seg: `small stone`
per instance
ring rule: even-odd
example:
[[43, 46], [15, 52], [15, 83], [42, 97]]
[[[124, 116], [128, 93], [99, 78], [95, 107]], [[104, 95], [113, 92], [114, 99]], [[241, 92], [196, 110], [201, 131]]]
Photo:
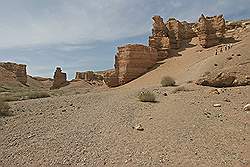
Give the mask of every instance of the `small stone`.
[[225, 102], [231, 102], [231, 100], [229, 99], [224, 99]]
[[231, 60], [233, 58], [231, 57], [227, 57], [227, 60]]
[[215, 63], [214, 66], [218, 66], [219, 65]]
[[250, 111], [250, 104], [246, 104], [248, 105], [244, 106], [244, 110], [246, 111]]
[[237, 56], [241, 56], [241, 54], [237, 54]]
[[250, 79], [250, 76], [245, 76], [246, 79]]
[[215, 104], [212, 106], [217, 107], [221, 107], [221, 104]]
[[62, 112], [66, 112], [66, 109], [63, 109]]
[[162, 94], [165, 96], [167, 96], [167, 93]]
[[134, 128], [139, 131], [143, 131], [144, 129], [141, 124], [138, 125], [134, 127]]

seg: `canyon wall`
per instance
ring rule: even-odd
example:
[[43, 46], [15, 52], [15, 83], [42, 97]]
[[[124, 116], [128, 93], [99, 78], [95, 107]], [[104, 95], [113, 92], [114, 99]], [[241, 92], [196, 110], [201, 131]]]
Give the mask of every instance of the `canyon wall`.
[[206, 48], [217, 45], [223, 40], [225, 32], [225, 21], [222, 15], [210, 17], [206, 17], [203, 15], [200, 16], [197, 26], [197, 32], [199, 39], [200, 45], [205, 48]]
[[27, 85], [27, 78], [26, 65], [22, 64], [19, 64], [7, 62], [8, 63], [0, 63], [0, 66], [8, 71], [12, 72], [12, 74], [13, 72], [16, 78], [16, 80], [25, 85], [26, 83]]
[[75, 79], [78, 80], [93, 81], [99, 81], [103, 80], [103, 77], [101, 75], [97, 74], [92, 71], [88, 71], [84, 72], [76, 72], [76, 74]]
[[104, 78], [106, 84], [111, 87], [122, 85], [131, 81], [137, 78], [147, 72], [148, 72], [149, 68], [155, 65], [157, 60], [157, 50], [151, 47], [146, 46], [138, 44], [130, 44], [120, 47], [118, 47], [118, 51], [115, 57], [115, 71], [110, 73], [106, 74], [105, 79]]

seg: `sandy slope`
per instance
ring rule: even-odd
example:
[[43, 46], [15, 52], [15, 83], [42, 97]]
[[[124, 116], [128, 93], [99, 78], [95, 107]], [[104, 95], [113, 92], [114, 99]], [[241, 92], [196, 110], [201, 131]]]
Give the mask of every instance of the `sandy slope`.
[[[212, 93], [214, 88], [204, 87], [185, 83], [190, 80], [195, 80], [208, 70], [213, 71], [215, 62], [219, 64], [216, 68], [224, 68], [227, 60], [223, 54], [231, 54], [231, 52], [240, 52], [242, 61], [250, 58], [248, 49], [250, 36], [248, 31], [247, 37], [243, 38], [241, 42], [235, 44], [233, 49], [214, 57], [215, 48], [202, 49], [198, 46], [187, 49], [181, 52], [182, 56], [165, 60], [164, 64], [149, 73], [130, 83], [121, 87], [96, 93], [88, 93], [84, 95], [67, 96], [10, 103], [15, 115], [11, 117], [0, 118], [0, 166], [130, 166], [181, 166], [185, 167], [194, 166], [212, 167], [217, 166], [223, 167], [234, 166], [250, 166], [249, 123], [249, 113], [243, 110], [244, 105], [250, 102], [250, 86], [222, 89], [220, 94]], [[185, 84], [187, 91], [172, 93], [175, 87], [165, 88], [159, 87], [160, 78], [165, 75], [171, 75], [177, 79], [177, 84]], [[136, 93], [142, 88], [152, 89], [157, 96], [157, 103], [142, 103], [137, 100]], [[145, 131], [138, 131], [132, 128], [140, 123]], [[217, 103], [221, 104], [221, 108], [212, 107]], [[162, 96], [166, 92], [169, 96]], [[233, 58], [234, 62], [240, 61]]]

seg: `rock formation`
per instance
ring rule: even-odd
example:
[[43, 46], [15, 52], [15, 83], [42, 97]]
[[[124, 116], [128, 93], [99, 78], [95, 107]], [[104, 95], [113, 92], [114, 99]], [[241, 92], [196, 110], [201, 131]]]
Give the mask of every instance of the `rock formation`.
[[205, 48], [206, 48], [217, 45], [221, 42], [224, 36], [225, 32], [225, 21], [222, 15], [211, 17], [206, 17], [203, 15], [200, 16], [197, 27], [198, 34], [200, 45]]
[[152, 36], [149, 37], [149, 46], [154, 48], [156, 49], [158, 53], [158, 58], [156, 59], [161, 60], [167, 58], [169, 54], [168, 53], [168, 49], [172, 48], [171, 44], [175, 42], [172, 41], [175, 41], [173, 37], [169, 37], [169, 31], [167, 27], [165, 25], [162, 18], [159, 16], [155, 16], [151, 19], [153, 19], [154, 23], [153, 23]]
[[178, 49], [183, 46], [182, 45], [187, 43], [190, 42], [193, 37], [197, 35], [195, 33], [192, 29], [192, 27], [189, 23], [185, 22], [181, 22], [175, 19], [176, 18], [171, 18], [166, 22], [168, 23], [164, 23], [163, 19], [159, 16], [155, 16], [151, 19], [153, 19], [154, 23], [153, 22], [152, 36], [149, 37], [149, 46], [154, 48], [157, 50], [158, 54], [158, 60], [161, 60], [171, 56], [168, 53], [169, 49]]
[[103, 80], [103, 77], [101, 75], [97, 74], [92, 71], [87, 71], [85, 72], [76, 72], [76, 74], [75, 79], [78, 80], [92, 81], [96, 80], [98, 81]]
[[187, 42], [190, 42], [191, 40], [195, 35], [194, 31], [193, 31], [191, 26], [186, 22], [181, 22], [175, 19], [176, 18], [171, 18], [167, 21], [166, 26], [169, 31], [169, 36], [173, 39], [171, 44], [171, 48], [176, 49], [180, 48], [184, 44]]
[[58, 89], [64, 86], [68, 85], [67, 77], [66, 73], [63, 73], [60, 67], [57, 67], [55, 72], [54, 74], [54, 78], [52, 87], [49, 89]]
[[148, 71], [150, 67], [154, 66], [156, 64], [157, 58], [157, 50], [151, 47], [146, 46], [137, 44], [130, 44], [120, 47], [118, 47], [118, 52], [116, 56], [115, 57], [115, 71], [108, 74], [106, 74], [105, 79], [106, 84], [111, 87], [118, 86], [129, 82], [137, 78]]
[[10, 72], [14, 73], [16, 78], [16, 80], [25, 85], [27, 82], [27, 78], [26, 65], [22, 64], [19, 64], [7, 62], [8, 63], [0, 63], [0, 67], [4, 68], [5, 69]]
[[117, 75], [116, 71], [111, 71], [104, 74], [104, 82], [105, 82], [107, 86], [112, 87], [114, 87], [119, 86], [118, 73]]

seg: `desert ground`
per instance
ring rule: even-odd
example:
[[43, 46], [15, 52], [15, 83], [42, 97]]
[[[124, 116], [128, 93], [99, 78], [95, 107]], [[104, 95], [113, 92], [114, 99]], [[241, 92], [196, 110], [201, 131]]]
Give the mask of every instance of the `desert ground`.
[[[167, 59], [159, 63], [159, 66], [141, 77], [125, 85], [115, 88], [106, 88], [78, 93], [39, 99], [9, 102], [13, 116], [0, 117], [0, 166], [6, 167], [29, 166], [99, 166], [170, 166], [187, 167], [191, 166], [210, 167], [245, 167], [250, 166], [250, 153], [249, 130], [250, 111], [244, 111], [243, 107], [250, 102], [250, 86], [245, 86], [222, 88], [216, 88], [197, 85], [194, 82], [208, 71], [213, 72], [238, 67], [241, 75], [250, 75], [250, 30], [249, 28], [239, 34], [231, 49], [215, 55], [216, 46], [208, 49], [204, 49], [197, 45], [197, 38], [193, 39], [192, 44], [189, 48], [183, 49], [179, 52], [180, 56]], [[144, 89], [150, 90], [156, 94], [156, 103], [143, 103], [138, 100], [137, 93]], [[177, 86], [171, 87], [160, 87], [160, 79], [166, 75], [172, 76], [176, 81]], [[62, 88], [69, 91], [74, 88], [79, 91], [76, 86]], [[143, 130], [136, 130], [137, 125], [142, 125]]]

